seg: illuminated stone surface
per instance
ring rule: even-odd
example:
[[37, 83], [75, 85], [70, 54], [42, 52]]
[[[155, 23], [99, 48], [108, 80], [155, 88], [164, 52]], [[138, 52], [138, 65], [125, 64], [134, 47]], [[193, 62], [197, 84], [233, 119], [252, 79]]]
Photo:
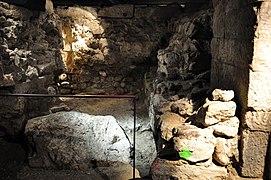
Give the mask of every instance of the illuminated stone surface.
[[33, 142], [37, 151], [35, 155], [29, 161], [29, 165], [32, 167], [75, 169], [85, 170], [93, 166], [93, 161], [108, 163], [116, 161], [120, 162], [129, 163], [130, 159], [130, 155], [131, 145], [124, 132], [112, 116], [93, 116], [86, 114], [73, 111], [69, 112], [60, 112], [28, 120], [25, 131], [27, 135]]
[[220, 167], [213, 164], [207, 167], [203, 166], [197, 166], [191, 165], [186, 162], [182, 160], [176, 161], [172, 161], [164, 159], [157, 158], [152, 165], [151, 171], [151, 175], [153, 179], [157, 180], [172, 179], [177, 179], [188, 180], [192, 179], [209, 180], [209, 179], [222, 180], [227, 179], [228, 175], [227, 176], [227, 171], [225, 167]]

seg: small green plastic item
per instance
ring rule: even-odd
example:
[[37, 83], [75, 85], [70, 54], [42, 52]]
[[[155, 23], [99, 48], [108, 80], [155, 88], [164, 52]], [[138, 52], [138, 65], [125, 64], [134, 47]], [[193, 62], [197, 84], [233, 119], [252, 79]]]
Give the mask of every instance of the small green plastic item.
[[192, 156], [192, 152], [188, 149], [182, 148], [179, 153], [179, 156], [184, 159], [187, 159]]

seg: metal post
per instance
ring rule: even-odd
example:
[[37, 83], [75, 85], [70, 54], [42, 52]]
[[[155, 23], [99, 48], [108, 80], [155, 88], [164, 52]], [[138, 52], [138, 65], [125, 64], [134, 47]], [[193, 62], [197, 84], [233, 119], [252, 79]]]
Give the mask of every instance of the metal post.
[[135, 152], [136, 148], [135, 149], [136, 145], [136, 98], [133, 98], [134, 110], [134, 126], [133, 130], [134, 128], [133, 133], [133, 179], [135, 179], [135, 175], [136, 163], [136, 156], [135, 158], [136, 154]]

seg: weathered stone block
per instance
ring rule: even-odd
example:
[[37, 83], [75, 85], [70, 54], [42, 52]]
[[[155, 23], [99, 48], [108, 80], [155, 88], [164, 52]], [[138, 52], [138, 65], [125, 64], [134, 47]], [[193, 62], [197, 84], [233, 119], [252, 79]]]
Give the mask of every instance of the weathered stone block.
[[185, 119], [179, 115], [175, 113], [169, 112], [165, 112], [164, 114], [160, 116], [160, 122], [159, 124], [161, 125], [160, 129], [161, 133], [161, 137], [165, 140], [168, 141], [173, 137], [172, 132], [173, 128], [177, 126], [181, 126], [185, 121]]
[[257, 58], [259, 57], [254, 57], [252, 63], [250, 64], [250, 68], [251, 68], [253, 72], [264, 72], [269, 73], [271, 72], [270, 68], [271, 70], [271, 64], [270, 59], [266, 59], [264, 56], [263, 59]]
[[245, 8], [236, 8], [234, 9], [232, 8], [227, 11], [227, 9], [224, 17], [225, 21], [225, 38], [228, 39], [235, 39], [252, 40], [254, 36], [254, 24], [256, 20], [256, 18], [255, 14], [252, 9], [253, 8], [247, 7]]
[[266, 1], [262, 2], [260, 10], [258, 14], [258, 17], [260, 21], [260, 23], [271, 23], [270, 16], [271, 18], [271, 4], [269, 0], [268, 1], [264, 0]]
[[234, 91], [232, 90], [227, 90], [215, 89], [212, 93], [212, 99], [215, 101], [219, 100], [220, 101], [225, 101], [223, 102], [231, 101], [234, 97]]
[[218, 138], [216, 143], [215, 150], [213, 156], [214, 160], [218, 162], [219, 164], [224, 166], [229, 164], [230, 161], [228, 156], [227, 155], [226, 150], [226, 146], [224, 140], [223, 140], [220, 138]]
[[151, 6], [143, 7], [135, 7], [134, 16], [136, 18], [148, 19], [152, 19], [152, 21], [155, 21], [168, 20], [168, 19], [178, 15], [180, 13], [182, 13], [182, 9], [177, 5], [171, 4], [171, 5], [163, 7], [157, 7], [155, 8]]
[[213, 19], [213, 32], [214, 38], [224, 38], [225, 36], [225, 12], [224, 12], [220, 10], [218, 9], [220, 8], [215, 8]]
[[265, 165], [265, 158], [267, 153], [267, 149], [269, 138], [269, 133], [257, 131], [253, 131], [245, 130], [242, 132], [241, 141], [241, 156], [242, 160], [241, 169], [241, 174], [242, 176], [253, 177], [263, 177]]
[[190, 162], [196, 163], [197, 162], [205, 161], [211, 158], [214, 151], [215, 143], [216, 143], [215, 138], [213, 135], [213, 131], [209, 129], [205, 129], [197, 128], [196, 126], [188, 125], [185, 125], [177, 127], [174, 130], [174, 139], [173, 137], [174, 145], [174, 149], [179, 152], [183, 150], [188, 150], [192, 153], [190, 157], [181, 157]]
[[271, 116], [271, 112], [257, 111], [247, 111], [245, 115], [245, 122], [244, 122], [247, 127], [251, 130], [255, 131], [256, 130], [261, 131], [265, 131], [270, 132], [271, 130], [271, 120], [270, 122]]
[[226, 64], [234, 66], [243, 69], [247, 68], [248, 64], [251, 60], [252, 58], [253, 48], [253, 44], [249, 41], [245, 40], [227, 39], [218, 39], [216, 38], [212, 40], [211, 46], [211, 50], [213, 58], [221, 63], [222, 62], [226, 63]]
[[265, 39], [261, 38], [259, 39], [255, 38], [254, 41], [254, 54], [253, 58], [256, 58], [268, 61], [270, 62], [271, 51], [271, 47], [270, 42], [271, 44], [271, 39]]
[[239, 158], [238, 143], [238, 136], [236, 136], [233, 138], [226, 139], [221, 137], [216, 137], [216, 140], [220, 140], [218, 141], [223, 142], [223, 145], [225, 149], [225, 151], [228, 157], [235, 157], [237, 160], [238, 162]]
[[271, 73], [254, 72], [250, 71], [250, 77], [248, 93], [248, 102], [247, 106], [250, 107], [251, 107], [256, 110], [264, 110], [266, 111], [271, 110], [271, 91], [270, 86], [271, 88], [271, 83], [270, 79]]
[[262, 39], [254, 39], [254, 51], [253, 60], [254, 58], [264, 60], [270, 62], [271, 50], [271, 39], [264, 39], [260, 38]]
[[258, 25], [255, 32], [255, 36], [258, 38], [269, 39], [271, 39], [271, 34], [270, 30], [271, 28], [271, 24], [266, 22], [259, 21]]
[[171, 106], [171, 111], [179, 114], [182, 116], [187, 117], [192, 115], [194, 111], [194, 104], [187, 98], [182, 98], [182, 99], [175, 101]]
[[220, 59], [219, 53], [219, 49], [220, 41], [225, 41], [223, 40], [225, 39], [221, 38], [214, 37], [211, 41], [211, 51], [212, 57], [215, 61], [216, 60]]
[[207, 127], [208, 126], [218, 123], [221, 121], [224, 121], [229, 119], [235, 115], [236, 107], [236, 106], [235, 102], [231, 101], [227, 102], [213, 101], [208, 101], [210, 102], [206, 102], [200, 109], [196, 117], [196, 121]]
[[230, 10], [238, 10], [242, 8], [247, 6], [247, 2], [245, 1], [240, 1], [232, 0], [226, 1], [228, 0], [223, 0], [225, 4], [225, 10], [226, 12]]
[[95, 8], [89, 7], [83, 7], [85, 8], [77, 7], [70, 7], [67, 9], [60, 9], [62, 8], [57, 9], [57, 14], [61, 17], [71, 17], [75, 19], [79, 17], [86, 17], [88, 19], [97, 19], [97, 12]]
[[220, 136], [225, 136], [231, 138], [237, 136], [239, 128], [239, 119], [236, 117], [232, 117], [227, 120], [222, 122], [220, 122], [208, 128], [213, 129], [215, 135]]
[[171, 179], [192, 180], [190, 179], [197, 180], [222, 180], [227, 179], [228, 176], [227, 171], [225, 167], [220, 167], [213, 164], [212, 165], [208, 167], [191, 165], [182, 160], [178, 161], [173, 161], [162, 159], [157, 158], [153, 163], [151, 169], [151, 173], [152, 179], [159, 180]]
[[98, 16], [102, 17], [117, 18], [133, 18], [134, 6], [130, 4], [126, 4], [124, 5], [117, 5], [109, 7], [105, 7], [98, 11]]

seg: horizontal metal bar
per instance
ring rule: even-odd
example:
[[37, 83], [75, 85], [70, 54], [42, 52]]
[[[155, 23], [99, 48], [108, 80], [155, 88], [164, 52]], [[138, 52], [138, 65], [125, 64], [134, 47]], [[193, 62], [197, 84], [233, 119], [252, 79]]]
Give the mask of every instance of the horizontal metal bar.
[[124, 99], [134, 99], [137, 97], [134, 95], [67, 95], [51, 94], [14, 94], [4, 93], [0, 93], [0, 96], [5, 96], [22, 97], [58, 97], [75, 98], [101, 98], [105, 99], [106, 98], [119, 99], [123, 98]]

